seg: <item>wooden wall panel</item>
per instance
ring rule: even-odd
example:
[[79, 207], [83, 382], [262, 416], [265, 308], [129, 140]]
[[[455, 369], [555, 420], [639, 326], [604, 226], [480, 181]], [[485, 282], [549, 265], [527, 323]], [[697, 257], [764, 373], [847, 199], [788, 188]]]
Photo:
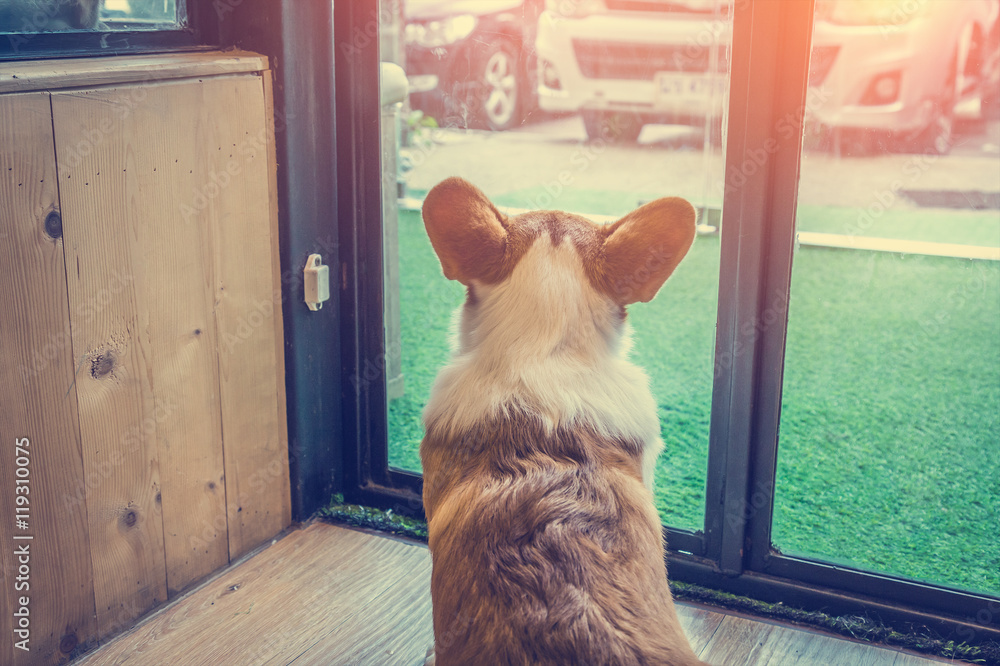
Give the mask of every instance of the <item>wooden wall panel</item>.
[[[56, 169], [48, 93], [0, 95], [0, 385], [3, 394], [0, 409], [0, 531], [3, 586], [0, 595], [0, 664], [50, 664], [64, 662], [77, 645], [89, 643], [97, 633], [83, 461], [71, 345], [63, 243], [44, 233], [44, 221], [49, 213], [58, 210]], [[19, 530], [15, 524], [16, 439], [28, 437], [29, 481], [28, 530]], [[14, 624], [20, 595], [29, 597], [30, 653], [15, 648]], [[19, 574], [17, 549], [28, 545], [28, 575]], [[32, 540], [15, 540], [15, 536], [32, 535]], [[16, 585], [28, 583], [27, 590], [16, 590]]]
[[[79, 355], [95, 356], [120, 347], [133, 364], [122, 363], [118, 394], [139, 393], [139, 406], [127, 428], [142, 440], [141, 448], [112, 436], [113, 443], [137, 464], [121, 477], [126, 486], [99, 493], [109, 512], [91, 523], [93, 532], [103, 531], [94, 554], [108, 570], [96, 580], [108, 590], [97, 610], [109, 610], [123, 598], [141, 611], [224, 565], [229, 558], [215, 315], [211, 206], [202, 204], [206, 184], [225, 169], [223, 155], [204, 150], [228, 115], [228, 107], [215, 96], [215, 81], [151, 84], [53, 95], [53, 109], [61, 171], [64, 208], [74, 207], [89, 224], [66, 235], [68, 245], [90, 274], [70, 281], [70, 297], [77, 298], [116, 279], [129, 287], [122, 290], [123, 318], [97, 327], [88, 338], [74, 330]], [[131, 552], [137, 586], [121, 585], [121, 557], [103, 557], [142, 533], [123, 529], [120, 514], [128, 521], [132, 505], [149, 518], [148, 543], [152, 550], [159, 539], [161, 554]], [[80, 136], [97, 138], [101, 143], [74, 167], [68, 158]], [[79, 381], [95, 387], [110, 386], [118, 367], [105, 378], [81, 372]], [[97, 428], [93, 433], [95, 457], [108, 433]], [[98, 405], [98, 414], [112, 406]]]
[[119, 105], [96, 100], [91, 92], [81, 91], [71, 96], [57, 96], [53, 101], [53, 125], [55, 129], [70, 302], [80, 305], [70, 314], [85, 468], [89, 480], [87, 494], [97, 616], [102, 637], [128, 627], [134, 618], [167, 599], [161, 510], [157, 502], [160, 487], [156, 413], [165, 414], [164, 405], [155, 403], [153, 391], [153, 363], [145, 296], [140, 290], [145, 268], [139, 240], [145, 219], [136, 220], [126, 212], [137, 195], [135, 184], [135, 151], [120, 145], [121, 121], [114, 115]]
[[239, 174], [219, 195], [214, 225], [217, 273], [216, 312], [220, 338], [219, 357], [226, 473], [230, 558], [239, 557], [289, 525], [291, 518], [282, 339], [281, 297], [276, 233], [277, 205], [273, 110], [269, 76], [227, 79], [217, 102], [228, 111], [228, 122], [206, 146], [208, 153], [232, 151], [230, 164]]
[[[46, 601], [39, 617], [33, 607], [32, 642], [29, 663], [65, 660], [76, 647], [130, 627], [137, 617], [281, 531], [290, 521], [273, 116], [267, 71], [56, 92], [0, 95], [0, 159], [7, 171], [0, 183], [0, 326], [1, 434], [38, 438], [45, 445], [32, 461], [33, 516], [39, 516], [38, 543], [47, 544], [31, 565], [45, 570], [31, 579]], [[62, 240], [47, 237], [42, 230], [47, 213], [61, 209]], [[0, 663], [19, 663], [8, 630], [0, 640]], [[0, 443], [2, 478], [14, 478], [14, 456], [2, 455], [7, 442]], [[13, 618], [12, 587], [0, 592], [2, 617]], [[9, 549], [0, 549], [5, 582], [16, 568]], [[14, 493], [0, 492], [0, 512], [14, 516]], [[0, 522], [0, 534], [13, 538], [11, 525]]]
[[[273, 242], [274, 190], [273, 136], [268, 132], [262, 77], [250, 75], [62, 93], [53, 96], [54, 117], [65, 208], [75, 203], [83, 219], [100, 221], [101, 230], [66, 234], [73, 256], [102, 267], [98, 281], [115, 279], [108, 266], [128, 271], [117, 280], [129, 286], [134, 325], [102, 326], [89, 339], [79, 334], [79, 355], [95, 356], [118, 345], [142, 351], [134, 366], [146, 370], [131, 386], [141, 394], [144, 453], [130, 452], [147, 463], [149, 473], [130, 495], [154, 488], [152, 509], [161, 511], [167, 594], [172, 594], [274, 535], [290, 522], [281, 340], [281, 304]], [[117, 491], [107, 501], [119, 512], [131, 499]], [[97, 144], [85, 158], [74, 143], [82, 136]], [[71, 298], [94, 289], [70, 279]], [[124, 590], [117, 590], [106, 599], [116, 600]]]

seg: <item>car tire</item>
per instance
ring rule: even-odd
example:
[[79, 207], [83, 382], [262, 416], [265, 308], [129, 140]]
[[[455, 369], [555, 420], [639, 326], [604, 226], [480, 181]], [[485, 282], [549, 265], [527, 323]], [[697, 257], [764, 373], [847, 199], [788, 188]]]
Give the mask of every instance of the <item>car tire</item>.
[[880, 140], [877, 132], [867, 128], [838, 128], [831, 139], [832, 150], [840, 157], [868, 157], [885, 152], [885, 148]]
[[499, 131], [508, 130], [520, 124], [522, 117], [523, 98], [525, 90], [523, 70], [519, 58], [520, 50], [509, 41], [501, 40], [481, 55], [478, 59], [476, 70], [477, 85], [468, 102], [471, 124], [480, 129]]
[[971, 41], [963, 40], [956, 47], [952, 55], [951, 74], [946, 85], [946, 90], [936, 104], [935, 113], [929, 125], [917, 134], [915, 147], [920, 152], [930, 155], [946, 155], [951, 149], [954, 140], [955, 106], [964, 87], [963, 83], [967, 74], [966, 69], [971, 53]]
[[636, 141], [641, 131], [643, 124], [643, 119], [638, 114], [626, 112], [583, 110], [581, 114], [589, 141], [603, 140], [612, 143], [627, 143]]
[[929, 155], [945, 155], [950, 152], [954, 138], [954, 102], [950, 100], [945, 100], [939, 103], [934, 116], [930, 124], [916, 135], [915, 140], [910, 142], [912, 149], [917, 152]]
[[993, 121], [1000, 120], [1000, 83], [991, 86], [982, 93], [980, 114], [982, 119], [986, 121]]
[[1000, 33], [1000, 18], [982, 44], [982, 53], [979, 61], [982, 76], [981, 91], [980, 118], [984, 121], [993, 121], [1000, 120]]

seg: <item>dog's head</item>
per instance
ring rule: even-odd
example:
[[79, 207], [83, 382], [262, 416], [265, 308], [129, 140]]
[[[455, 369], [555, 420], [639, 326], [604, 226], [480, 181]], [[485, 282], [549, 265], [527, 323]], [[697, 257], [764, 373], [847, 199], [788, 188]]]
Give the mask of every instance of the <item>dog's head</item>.
[[599, 226], [580, 216], [556, 211], [538, 211], [510, 217], [501, 214], [479, 189], [459, 178], [450, 178], [435, 186], [426, 197], [423, 208], [425, 226], [446, 276], [467, 286], [468, 296], [461, 318], [459, 351], [469, 351], [490, 340], [508, 353], [516, 339], [523, 350], [528, 339], [531, 353], [546, 356], [558, 351], [587, 356], [605, 351], [619, 339], [627, 304], [651, 300], [688, 251], [695, 236], [695, 211], [689, 202], [679, 198], [662, 198], [644, 205], [611, 224]]

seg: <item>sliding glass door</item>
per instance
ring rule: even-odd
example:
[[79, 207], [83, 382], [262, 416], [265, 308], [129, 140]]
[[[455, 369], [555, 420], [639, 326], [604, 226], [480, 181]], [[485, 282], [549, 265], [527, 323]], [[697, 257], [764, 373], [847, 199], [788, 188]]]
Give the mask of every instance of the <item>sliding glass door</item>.
[[474, 11], [418, 0], [385, 0], [341, 8], [337, 98], [353, 100], [338, 121], [341, 182], [345, 348], [344, 386], [350, 450], [345, 473], [350, 498], [419, 516], [421, 415], [435, 373], [448, 361], [451, 313], [463, 301], [463, 288], [445, 280], [422, 227], [420, 205], [428, 189], [447, 176], [462, 176], [482, 189], [503, 212], [558, 208], [606, 222], [657, 196], [684, 195], [699, 209], [699, 235], [690, 254], [654, 302], [633, 307], [634, 359], [651, 377], [667, 449], [658, 463], [656, 500], [668, 539], [674, 578], [833, 613], [872, 613], [887, 622], [921, 622], [958, 638], [1000, 636], [998, 504], [1000, 471], [1000, 201], [997, 104], [996, 3], [728, 0], [504, 0]]

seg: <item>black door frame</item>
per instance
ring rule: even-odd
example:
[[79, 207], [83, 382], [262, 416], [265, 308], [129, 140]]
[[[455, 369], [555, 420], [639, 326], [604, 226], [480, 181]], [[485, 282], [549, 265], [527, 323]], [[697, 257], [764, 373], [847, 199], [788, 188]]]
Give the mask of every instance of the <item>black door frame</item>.
[[[236, 46], [268, 55], [272, 68], [276, 130], [286, 382], [293, 508], [296, 519], [307, 518], [339, 491], [352, 501], [422, 516], [421, 476], [388, 467], [384, 376], [362, 382], [366, 368], [378, 367], [386, 352], [382, 324], [382, 258], [378, 15], [378, 0], [335, 0], [325, 3], [290, 0], [225, 0], [221, 13], [215, 0], [191, 0], [192, 29], [170, 36], [119, 44], [126, 54]], [[732, 77], [727, 138], [727, 186], [724, 199], [715, 384], [713, 389], [705, 531], [666, 529], [672, 578], [765, 600], [841, 615], [865, 614], [897, 626], [923, 624], [956, 641], [1000, 640], [1000, 603], [998, 599], [779, 554], [769, 547], [797, 187], [802, 119], [805, 105], [813, 1], [736, 0], [733, 5]], [[32, 52], [0, 53], [0, 59], [95, 55], [93, 35], [37, 35]], [[302, 302], [302, 266], [312, 252], [320, 252], [331, 269], [331, 299], [320, 312], [310, 312]], [[797, 128], [792, 137], [777, 131], [783, 122]]]

